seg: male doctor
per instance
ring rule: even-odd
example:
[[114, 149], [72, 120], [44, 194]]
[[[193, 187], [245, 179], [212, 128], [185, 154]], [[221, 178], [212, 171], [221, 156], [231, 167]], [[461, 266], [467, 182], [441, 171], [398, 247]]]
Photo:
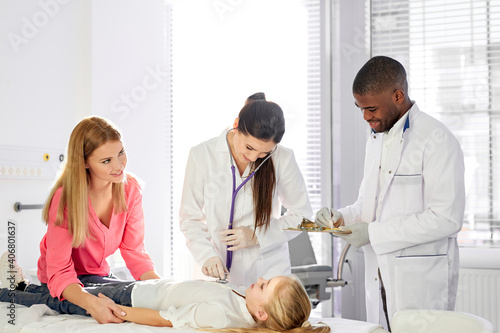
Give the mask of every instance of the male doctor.
[[399, 62], [389, 57], [379, 56], [371, 58], [360, 70], [353, 81], [353, 93], [356, 105], [371, 128], [365, 151], [364, 176], [357, 201], [353, 204], [337, 211], [324, 208], [316, 213], [316, 224], [352, 230], [351, 234], [341, 237], [354, 246], [363, 248], [365, 257], [365, 280], [367, 321], [380, 323], [379, 291], [381, 291], [386, 318], [389, 324], [395, 312], [405, 309], [431, 309], [454, 310], [458, 279], [459, 257], [456, 237], [462, 226], [465, 202], [463, 153], [457, 139], [442, 123], [420, 110], [415, 102], [410, 99], [405, 69]]

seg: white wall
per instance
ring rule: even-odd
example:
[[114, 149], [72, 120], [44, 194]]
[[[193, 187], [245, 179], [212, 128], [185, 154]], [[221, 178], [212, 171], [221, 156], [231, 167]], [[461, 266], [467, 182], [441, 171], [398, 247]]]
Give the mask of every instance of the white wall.
[[[29, 147], [27, 153], [36, 165], [39, 152], [50, 151], [63, 153], [72, 128], [84, 117], [94, 113], [109, 118], [122, 129], [129, 158], [128, 168], [147, 182], [144, 194], [144, 205], [146, 213], [146, 245], [160, 273], [163, 273], [165, 253], [170, 245], [165, 239], [165, 230], [170, 226], [169, 187], [165, 185], [169, 178], [168, 147], [164, 138], [169, 135], [169, 79], [158, 82], [147, 76], [156, 71], [158, 64], [163, 71], [169, 61], [166, 40], [168, 18], [164, 0], [137, 1], [43, 0], [0, 0], [0, 98], [0, 147]], [[0, 174], [0, 253], [5, 252], [7, 244], [7, 219], [18, 221], [17, 240], [18, 262], [26, 268], [35, 268], [39, 254], [38, 245], [45, 231], [45, 226], [41, 220], [41, 210], [15, 212], [12, 207], [17, 200], [25, 204], [42, 204], [53, 181], [48, 177], [37, 177], [21, 179]], [[130, 113], [116, 112], [121, 105], [113, 102], [125, 94], [136, 94], [132, 96], [141, 101]], [[17, 163], [4, 153], [0, 158], [0, 165]], [[138, 95], [143, 84], [147, 85], [147, 95]]]
[[[42, 6], [49, 1], [22, 0], [0, 0], [0, 74], [0, 146], [29, 147], [33, 157], [31, 163], [37, 164], [43, 162], [43, 151], [64, 152], [66, 141], [73, 126], [86, 112], [89, 105], [88, 96], [89, 90], [81, 76], [84, 65], [84, 58], [80, 51], [81, 41], [85, 39], [82, 33], [82, 22], [79, 18], [79, 13], [83, 10], [78, 2], [52, 1], [50, 6]], [[46, 178], [38, 177], [23, 179], [12, 179], [0, 174], [0, 252], [5, 252], [6, 246], [7, 219], [15, 219], [18, 223], [17, 237], [18, 261], [27, 268], [34, 268], [39, 255], [38, 244], [46, 228], [41, 219], [41, 210], [23, 211], [16, 213], [13, 208], [15, 202], [19, 201], [25, 204], [42, 204], [52, 181]], [[4, 153], [0, 158], [0, 165], [9, 157]]]
[[92, 49], [91, 53], [92, 65], [92, 113], [101, 115], [115, 123], [122, 131], [129, 162], [126, 168], [146, 183], [143, 193], [143, 203], [145, 219], [145, 245], [153, 260], [158, 271], [163, 275], [170, 276], [170, 232], [172, 209], [170, 203], [171, 155], [171, 99], [170, 18], [171, 12], [163, 0], [138, 1], [134, 0], [97, 0], [92, 2]]

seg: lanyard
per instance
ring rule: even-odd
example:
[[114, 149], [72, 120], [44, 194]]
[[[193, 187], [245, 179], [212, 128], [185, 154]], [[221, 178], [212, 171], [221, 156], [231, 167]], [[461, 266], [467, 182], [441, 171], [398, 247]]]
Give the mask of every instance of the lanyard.
[[[228, 147], [230, 155], [231, 166], [232, 176], [232, 197], [230, 215], [228, 229], [233, 229], [234, 209], [235, 199], [238, 192], [255, 174], [259, 168], [263, 165], [263, 163], [269, 159], [276, 149], [276, 147], [248, 177], [236, 188], [236, 173], [232, 155], [227, 136], [232, 129], [230, 129], [226, 135], [226, 140]], [[233, 251], [227, 251], [226, 256], [226, 266], [229, 272], [232, 265], [232, 257]], [[229, 248], [229, 246], [226, 247]]]

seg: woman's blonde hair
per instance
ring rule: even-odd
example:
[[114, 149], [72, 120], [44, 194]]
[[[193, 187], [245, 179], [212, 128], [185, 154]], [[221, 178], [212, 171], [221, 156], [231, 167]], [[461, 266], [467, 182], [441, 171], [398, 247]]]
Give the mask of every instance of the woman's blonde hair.
[[[57, 189], [62, 188], [60, 200], [57, 212], [55, 224], [60, 226], [64, 223], [65, 207], [67, 210], [68, 231], [72, 236], [72, 246], [77, 247], [82, 246], [89, 235], [88, 221], [89, 217], [88, 196], [88, 186], [90, 182], [90, 173], [86, 166], [86, 160], [95, 150], [104, 144], [111, 141], [121, 141], [121, 133], [110, 122], [102, 118], [96, 117], [90, 117], [82, 120], [73, 130], [70, 137], [67, 149], [67, 156], [60, 175], [53, 187], [47, 199], [42, 213], [45, 223], [49, 224], [49, 213], [52, 200]], [[113, 205], [116, 212], [123, 212], [127, 211], [123, 183], [113, 183], [112, 188]]]
[[293, 277], [285, 277], [282, 281], [277, 284], [269, 301], [264, 305], [264, 309], [267, 313], [268, 317], [266, 321], [260, 322], [256, 320], [258, 326], [250, 328], [233, 328], [212, 330], [222, 332], [237, 332], [241, 333], [262, 332], [267, 332], [271, 333], [278, 332], [295, 332], [299, 333], [303, 332], [326, 333], [330, 333], [330, 327], [325, 325], [315, 326], [310, 324], [308, 320], [311, 310], [311, 303], [306, 291], [299, 280]]

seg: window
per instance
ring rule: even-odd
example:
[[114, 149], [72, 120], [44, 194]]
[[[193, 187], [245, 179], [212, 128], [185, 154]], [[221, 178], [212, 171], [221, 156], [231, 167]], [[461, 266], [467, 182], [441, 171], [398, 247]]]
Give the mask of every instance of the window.
[[385, 55], [397, 58], [408, 71], [411, 98], [418, 102], [421, 109], [444, 122], [460, 141], [464, 152], [466, 171], [466, 200], [464, 229], [459, 235], [460, 245], [498, 244], [500, 240], [500, 190], [497, 185], [500, 175], [499, 153], [500, 107], [500, 77], [498, 70], [500, 66], [500, 1], [470, 0], [453, 1], [395, 0], [391, 1], [374, 0], [366, 2], [371, 6], [367, 25], [370, 30], [372, 56]]

